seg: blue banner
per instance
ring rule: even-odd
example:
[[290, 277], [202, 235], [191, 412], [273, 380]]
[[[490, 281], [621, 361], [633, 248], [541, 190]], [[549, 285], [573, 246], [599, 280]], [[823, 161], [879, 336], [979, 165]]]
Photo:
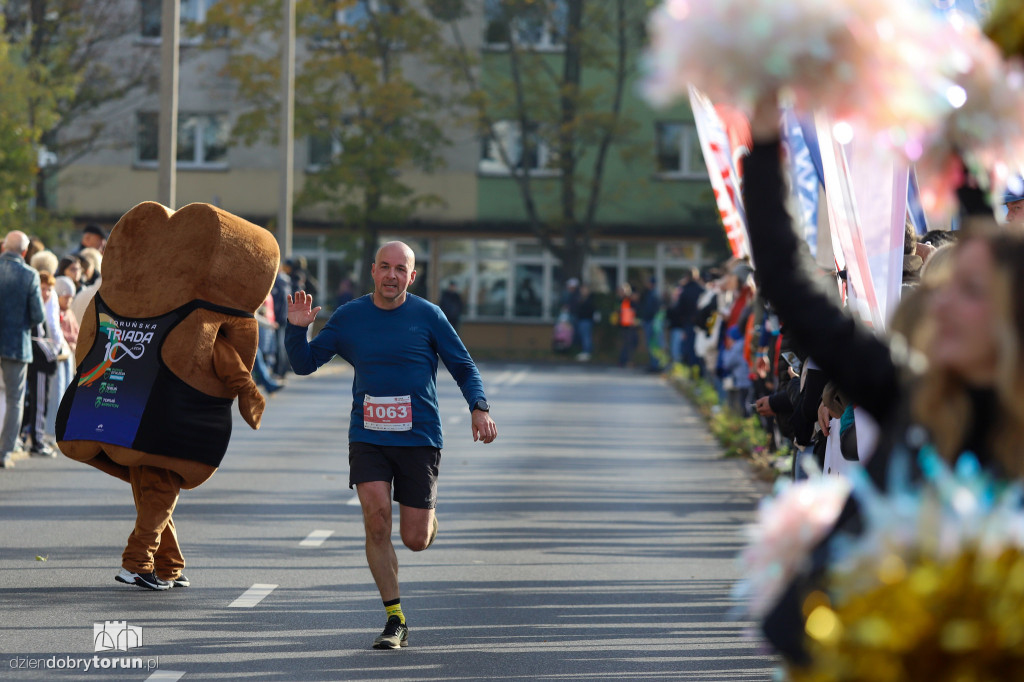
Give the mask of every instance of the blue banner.
[[918, 236], [923, 235], [928, 231], [927, 221], [921, 201], [919, 188], [915, 170], [911, 167], [908, 187], [907, 212]]
[[790, 109], [786, 107], [783, 111], [783, 139], [786, 149], [792, 190], [799, 206], [801, 227], [812, 255], [817, 257], [818, 207], [821, 180], [823, 176], [821, 157], [816, 135], [812, 127], [808, 129], [812, 134], [805, 134], [804, 122]]

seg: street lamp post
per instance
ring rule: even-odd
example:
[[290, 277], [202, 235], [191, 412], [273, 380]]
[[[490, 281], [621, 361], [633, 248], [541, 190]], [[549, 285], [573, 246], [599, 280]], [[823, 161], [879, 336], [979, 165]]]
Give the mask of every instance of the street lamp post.
[[277, 236], [282, 256], [291, 257], [292, 246], [294, 143], [294, 89], [295, 67], [295, 0], [284, 0], [284, 24], [282, 54], [282, 100], [280, 142], [281, 161], [280, 192], [277, 231]]
[[176, 164], [177, 142], [180, 18], [180, 0], [162, 0], [161, 23], [161, 64], [158, 154], [158, 201], [174, 211], [176, 205]]

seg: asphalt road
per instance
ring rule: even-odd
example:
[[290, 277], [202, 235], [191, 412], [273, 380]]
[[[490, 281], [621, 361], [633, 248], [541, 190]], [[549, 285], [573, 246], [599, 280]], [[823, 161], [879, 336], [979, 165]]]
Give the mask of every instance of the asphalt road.
[[[126, 484], [71, 460], [22, 459], [14, 469], [0, 471], [0, 679], [27, 680], [645, 680], [768, 681], [773, 661], [742, 635], [749, 624], [731, 620], [729, 590], [736, 576], [735, 557], [761, 491], [742, 462], [723, 460], [695, 412], [659, 378], [616, 369], [492, 364], [481, 367], [500, 438], [490, 445], [472, 443], [467, 409], [452, 379], [441, 369], [439, 385], [446, 441], [441, 467], [438, 539], [432, 548], [417, 555], [399, 546], [403, 606], [411, 628], [409, 648], [379, 652], [369, 648], [385, 617], [364, 559], [361, 513], [347, 484], [347, 406], [350, 402], [351, 370], [334, 364], [311, 378], [297, 378], [271, 399], [260, 432], [252, 432], [238, 417], [229, 451], [219, 472], [201, 488], [183, 493], [174, 516], [193, 587], [154, 592], [113, 582], [135, 515]], [[126, 628], [139, 628], [143, 643], [126, 651], [96, 651], [95, 641]]]

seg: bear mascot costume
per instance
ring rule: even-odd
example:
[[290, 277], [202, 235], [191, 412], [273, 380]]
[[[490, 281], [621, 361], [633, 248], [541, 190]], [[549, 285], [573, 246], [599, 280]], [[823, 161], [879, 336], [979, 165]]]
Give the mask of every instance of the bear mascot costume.
[[101, 285], [82, 319], [76, 355], [76, 375], [60, 403], [56, 430], [59, 449], [70, 458], [91, 465], [131, 484], [137, 515], [115, 580], [157, 590], [190, 584], [182, 572], [185, 565], [171, 517], [181, 489], [192, 489], [209, 479], [220, 464], [228, 445], [232, 423], [231, 407], [236, 396], [242, 418], [258, 430], [265, 403], [251, 376], [259, 334], [254, 314], [268, 296], [279, 266], [279, 248], [271, 232], [208, 204], [190, 204], [175, 212], [155, 202], [144, 202], [127, 212], [111, 231], [104, 255]]

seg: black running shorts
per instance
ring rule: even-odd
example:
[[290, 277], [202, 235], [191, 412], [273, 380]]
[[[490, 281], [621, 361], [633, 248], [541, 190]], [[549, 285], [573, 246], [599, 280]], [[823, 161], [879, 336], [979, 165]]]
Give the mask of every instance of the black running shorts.
[[393, 499], [402, 505], [423, 509], [432, 509], [436, 506], [437, 490], [437, 480], [441, 455], [440, 449], [429, 446], [382, 446], [361, 442], [351, 442], [349, 446], [350, 488], [360, 483], [383, 481], [393, 484]]

